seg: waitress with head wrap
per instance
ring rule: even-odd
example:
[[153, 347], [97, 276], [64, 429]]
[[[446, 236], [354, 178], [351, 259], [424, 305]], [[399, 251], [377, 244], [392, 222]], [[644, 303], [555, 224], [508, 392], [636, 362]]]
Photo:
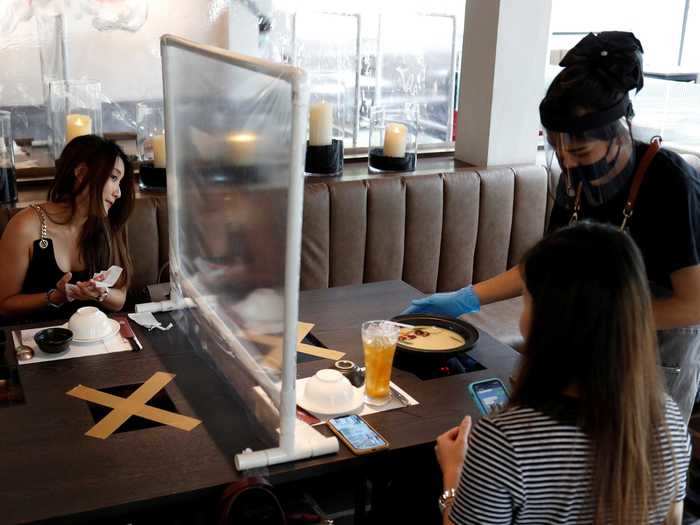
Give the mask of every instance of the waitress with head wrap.
[[[629, 234], [641, 249], [654, 298], [653, 306], [661, 361], [668, 389], [687, 421], [693, 408], [700, 379], [700, 175], [675, 153], [659, 147], [658, 139], [646, 144], [633, 139], [632, 118], [634, 114], [628, 92], [643, 88], [642, 45], [631, 32], [602, 32], [585, 36], [560, 62], [564, 68], [554, 79], [540, 105], [540, 118], [546, 134], [546, 146], [549, 166], [557, 159], [561, 171], [548, 226], [549, 232], [576, 221], [589, 220], [615, 225]], [[406, 312], [429, 312], [455, 316], [479, 310], [480, 305], [521, 295], [523, 286], [519, 268], [514, 268], [489, 280], [453, 292], [436, 294], [414, 301]]]

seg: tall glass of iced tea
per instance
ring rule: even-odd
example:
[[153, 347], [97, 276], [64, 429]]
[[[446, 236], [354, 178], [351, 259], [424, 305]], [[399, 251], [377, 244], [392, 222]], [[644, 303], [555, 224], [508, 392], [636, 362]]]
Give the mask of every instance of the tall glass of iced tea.
[[400, 328], [397, 324], [390, 321], [378, 320], [363, 322], [362, 327], [362, 338], [365, 361], [365, 387], [366, 403], [373, 405], [383, 405], [391, 399], [390, 387], [389, 389], [393, 361]]

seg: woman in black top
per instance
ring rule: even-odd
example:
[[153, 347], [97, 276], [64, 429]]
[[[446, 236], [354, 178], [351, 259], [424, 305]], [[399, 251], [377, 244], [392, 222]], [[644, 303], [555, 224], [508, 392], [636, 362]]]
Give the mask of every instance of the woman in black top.
[[[127, 247], [125, 225], [132, 210], [135, 196], [133, 173], [127, 157], [115, 143], [93, 135], [76, 137], [67, 145], [56, 163], [56, 176], [48, 195], [48, 202], [32, 206], [15, 215], [5, 229], [0, 244], [0, 315], [17, 318], [67, 317], [80, 305], [96, 301], [105, 309], [116, 311], [123, 307], [131, 270], [131, 262]], [[91, 278], [95, 273], [108, 269], [112, 264], [123, 267], [122, 275], [114, 287], [107, 289], [99, 288]], [[67, 292], [67, 283], [76, 284]]]
[[520, 267], [525, 284], [524, 309], [520, 324], [526, 342], [510, 402], [502, 412], [483, 417], [470, 433], [469, 420], [438, 438], [437, 453], [447, 491], [441, 502], [451, 508], [443, 523], [491, 525], [500, 524], [680, 524], [690, 450], [686, 426], [674, 401], [665, 394], [657, 364], [651, 302], [641, 254], [629, 236], [610, 226], [585, 222], [553, 232], [526, 254]]
[[[549, 223], [549, 231], [584, 218], [614, 225], [628, 232], [641, 250], [654, 296], [653, 307], [662, 364], [669, 390], [687, 421], [692, 410], [700, 379], [700, 231], [700, 175], [675, 153], [662, 149], [645, 160], [645, 155], [658, 147], [633, 140], [631, 122], [634, 112], [627, 92], [643, 88], [642, 46], [632, 33], [605, 32], [588, 35], [569, 51], [560, 64], [565, 67], [552, 82], [540, 106], [541, 121], [545, 130], [550, 162], [556, 157], [562, 173], [555, 191], [555, 201]], [[516, 267], [501, 275], [455, 292], [434, 295], [414, 302], [408, 311], [442, 313], [455, 316], [479, 310], [480, 305], [521, 295], [523, 287], [520, 268]]]

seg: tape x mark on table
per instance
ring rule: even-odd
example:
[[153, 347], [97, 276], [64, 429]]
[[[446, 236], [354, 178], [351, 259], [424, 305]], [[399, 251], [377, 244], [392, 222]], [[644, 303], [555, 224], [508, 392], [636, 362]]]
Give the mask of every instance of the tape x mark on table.
[[105, 440], [132, 416], [137, 416], [182, 430], [190, 431], [200, 424], [200, 420], [150, 406], [145, 404], [151, 399], [173, 379], [176, 375], [163, 372], [157, 372], [127, 398], [123, 398], [88, 387], [80, 385], [68, 391], [67, 395], [114, 409], [110, 413], [93, 426], [85, 435]]

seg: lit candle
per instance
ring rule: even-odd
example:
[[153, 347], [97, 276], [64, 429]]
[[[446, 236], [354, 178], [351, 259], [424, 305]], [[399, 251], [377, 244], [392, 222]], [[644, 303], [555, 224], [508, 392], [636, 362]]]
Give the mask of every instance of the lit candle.
[[407, 128], [405, 125], [397, 123], [388, 123], [386, 126], [384, 140], [384, 156], [391, 157], [401, 158], [405, 157], [407, 137]]
[[312, 146], [327, 146], [332, 144], [333, 109], [333, 105], [324, 101], [310, 105], [309, 113], [309, 144]]
[[66, 117], [66, 141], [67, 143], [76, 137], [91, 134], [92, 132], [92, 120], [88, 115], [78, 114], [68, 114]]
[[255, 134], [247, 132], [241, 133], [231, 133], [226, 138], [228, 157], [233, 166], [250, 166], [254, 164], [256, 160], [256, 152], [257, 138]]
[[165, 135], [161, 134], [162, 135], [154, 135], [151, 139], [152, 146], [153, 150], [153, 159], [154, 167], [159, 168], [166, 168], [166, 156]]

